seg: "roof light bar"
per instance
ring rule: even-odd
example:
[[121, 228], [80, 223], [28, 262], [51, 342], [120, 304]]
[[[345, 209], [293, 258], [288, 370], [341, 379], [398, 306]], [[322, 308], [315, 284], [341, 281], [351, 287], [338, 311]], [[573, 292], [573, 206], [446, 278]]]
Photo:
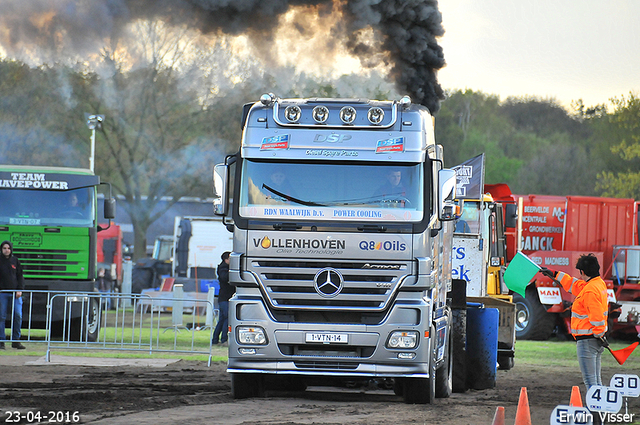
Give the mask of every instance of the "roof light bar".
[[[281, 99], [271, 93], [262, 95], [259, 102], [268, 108], [273, 107], [273, 119], [276, 124], [282, 126], [308, 127], [317, 126], [323, 126], [323, 128], [339, 128], [345, 125], [360, 129], [373, 128], [381, 129], [394, 127], [400, 115], [400, 111], [411, 109], [411, 100], [407, 95], [398, 101], [390, 102], [373, 101], [357, 99]], [[269, 118], [263, 118], [262, 123]]]

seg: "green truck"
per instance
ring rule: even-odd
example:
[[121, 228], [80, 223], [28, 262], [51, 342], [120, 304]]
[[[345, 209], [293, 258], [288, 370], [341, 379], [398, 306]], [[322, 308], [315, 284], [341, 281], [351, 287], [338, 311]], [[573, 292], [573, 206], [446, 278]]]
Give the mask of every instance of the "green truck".
[[[102, 228], [98, 225], [97, 188], [101, 185], [100, 178], [88, 170], [73, 168], [0, 165], [0, 239], [10, 241], [13, 245], [15, 254], [23, 265], [25, 281], [25, 296], [23, 310], [23, 327], [50, 329], [53, 336], [61, 336], [70, 340], [95, 340], [98, 333], [100, 298], [80, 295], [95, 292], [97, 253], [97, 234]], [[109, 220], [115, 218], [115, 200], [111, 197], [109, 185], [109, 195], [104, 202], [104, 217]], [[46, 307], [53, 300], [50, 318]], [[68, 296], [54, 296], [60, 293], [68, 293]]]

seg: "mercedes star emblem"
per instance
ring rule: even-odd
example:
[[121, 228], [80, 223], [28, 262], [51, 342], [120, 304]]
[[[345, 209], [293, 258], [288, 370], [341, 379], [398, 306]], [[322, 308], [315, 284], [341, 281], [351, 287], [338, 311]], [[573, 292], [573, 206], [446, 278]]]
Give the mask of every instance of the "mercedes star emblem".
[[324, 297], [334, 297], [339, 294], [343, 287], [343, 278], [338, 270], [331, 268], [324, 268], [317, 272], [314, 278], [314, 287], [318, 294]]

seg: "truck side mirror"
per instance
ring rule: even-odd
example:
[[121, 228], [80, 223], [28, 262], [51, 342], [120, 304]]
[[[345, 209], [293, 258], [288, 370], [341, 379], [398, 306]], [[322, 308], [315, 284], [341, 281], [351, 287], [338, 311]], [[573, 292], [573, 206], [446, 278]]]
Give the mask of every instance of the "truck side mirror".
[[115, 198], [108, 198], [104, 200], [104, 218], [107, 219], [111, 220], [116, 218], [116, 202]]
[[213, 180], [214, 192], [213, 210], [215, 215], [223, 216], [227, 215], [229, 202], [228, 195], [229, 169], [229, 165], [225, 164], [217, 164], [214, 168]]
[[454, 200], [456, 193], [456, 173], [454, 170], [446, 169], [440, 169], [438, 173], [439, 194], [438, 199], [438, 216], [441, 221], [450, 221], [456, 219], [456, 204]]
[[517, 220], [518, 216], [517, 211], [517, 205], [515, 204], [505, 204], [505, 227], [508, 228], [516, 228], [517, 226]]

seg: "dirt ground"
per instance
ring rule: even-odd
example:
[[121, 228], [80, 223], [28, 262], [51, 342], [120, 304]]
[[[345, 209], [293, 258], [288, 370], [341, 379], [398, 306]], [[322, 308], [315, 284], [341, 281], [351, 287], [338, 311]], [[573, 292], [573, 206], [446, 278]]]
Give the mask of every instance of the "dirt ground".
[[[497, 386], [493, 389], [454, 394], [449, 399], [438, 399], [434, 405], [407, 405], [391, 391], [373, 388], [355, 389], [328, 387], [311, 387], [302, 393], [284, 392], [268, 392], [266, 398], [235, 401], [230, 397], [230, 381], [224, 362], [214, 363], [208, 368], [206, 362], [191, 361], [94, 359], [52, 356], [52, 363], [45, 363], [43, 358], [3, 355], [0, 359], [0, 424], [8, 423], [9, 411], [18, 411], [25, 415], [27, 411], [79, 412], [79, 424], [168, 424], [352, 424], [442, 424], [461, 425], [491, 424], [497, 406], [503, 406], [506, 411], [506, 423], [513, 424], [521, 387], [526, 386], [533, 424], [549, 424], [550, 414], [557, 404], [568, 404], [573, 385], [581, 385], [579, 371], [556, 367], [542, 367], [517, 363], [512, 371], [498, 371]], [[640, 416], [639, 399], [630, 399], [629, 412]], [[605, 369], [602, 376], [606, 381], [619, 370]], [[581, 387], [583, 400], [586, 391]]]

